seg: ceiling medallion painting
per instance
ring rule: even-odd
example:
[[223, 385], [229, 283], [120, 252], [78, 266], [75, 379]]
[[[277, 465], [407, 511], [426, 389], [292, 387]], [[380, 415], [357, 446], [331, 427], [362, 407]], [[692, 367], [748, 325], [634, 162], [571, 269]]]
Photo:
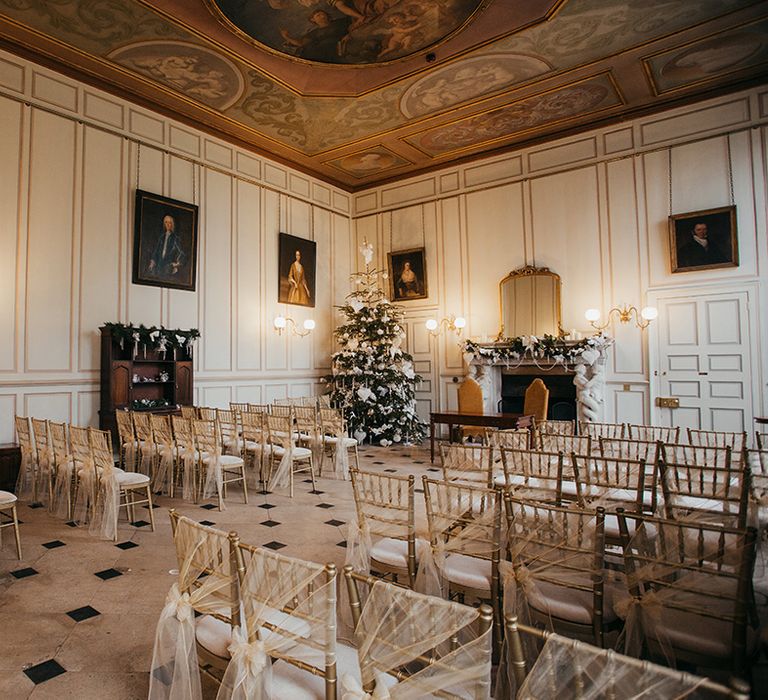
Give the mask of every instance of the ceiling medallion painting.
[[239, 33], [276, 52], [308, 61], [330, 64], [376, 64], [400, 59], [427, 49], [443, 41], [461, 29], [484, 4], [484, 0], [344, 0], [208, 0], [211, 10], [225, 20]]
[[363, 178], [399, 167], [410, 165], [410, 161], [382, 146], [379, 146], [327, 162], [356, 178]]
[[243, 76], [233, 63], [222, 55], [201, 46], [179, 41], [145, 41], [127, 45], [111, 53], [109, 57], [116, 62], [218, 110], [223, 110], [233, 105], [242, 94], [245, 86]]

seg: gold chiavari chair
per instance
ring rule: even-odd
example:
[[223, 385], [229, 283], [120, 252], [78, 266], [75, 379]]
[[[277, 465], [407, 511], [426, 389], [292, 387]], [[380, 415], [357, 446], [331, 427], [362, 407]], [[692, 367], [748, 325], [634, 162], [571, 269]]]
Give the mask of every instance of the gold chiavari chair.
[[425, 549], [420, 563], [418, 588], [429, 594], [439, 596], [457, 594], [461, 603], [468, 596], [491, 602], [496, 620], [501, 619], [501, 607], [499, 569], [501, 546], [501, 524], [502, 498], [500, 489], [479, 488], [461, 483], [431, 480], [424, 476], [423, 481], [427, 521], [431, 547]]
[[493, 639], [493, 610], [484, 604], [476, 608], [430, 596], [369, 576], [361, 575], [348, 566], [344, 570], [359, 657], [360, 686], [353, 685], [352, 679], [342, 677], [343, 698], [365, 698], [441, 698], [445, 700], [486, 700], [490, 698]]
[[494, 455], [500, 455], [501, 448], [520, 449], [529, 449], [531, 445], [531, 431], [526, 428], [514, 428], [512, 429], [486, 429], [484, 433], [484, 444], [494, 448]]
[[576, 434], [576, 424], [574, 420], [543, 420], [535, 422], [535, 428], [540, 432], [547, 434], [574, 435]]
[[587, 455], [591, 454], [592, 448], [592, 438], [588, 435], [578, 435], [552, 434], [537, 432], [536, 435], [538, 441], [537, 448], [546, 452], [563, 452], [566, 464], [570, 459], [570, 455], [574, 453], [578, 455]]
[[128, 471], [136, 471], [139, 452], [139, 443], [136, 437], [132, 413], [127, 410], [116, 410], [115, 415], [117, 427], [119, 446], [119, 463], [120, 467]]
[[[312, 484], [312, 491], [316, 490], [313, 465], [312, 451], [295, 444], [292, 415], [284, 416], [269, 413], [266, 417], [269, 445], [268, 453], [270, 468], [270, 473], [267, 490], [272, 491], [278, 488], [283, 488], [288, 484], [291, 498], [294, 492], [294, 474], [308, 470]], [[277, 461], [277, 469], [272, 468]]]
[[341, 649], [336, 640], [336, 568], [334, 564], [323, 565], [293, 558], [234, 540], [233, 546], [236, 556], [242, 614], [242, 629], [232, 628], [233, 642], [249, 645], [250, 657], [262, 658], [262, 664], [250, 663], [247, 654], [234, 655], [222, 680], [221, 697], [240, 697], [231, 694], [238, 683], [257, 688], [263, 685], [265, 672], [271, 675], [271, 698], [316, 698], [334, 700], [337, 696], [337, 665], [345, 676], [355, 655], [352, 649]]
[[406, 583], [410, 588], [414, 588], [417, 571], [417, 554], [415, 530], [414, 475], [406, 477], [367, 472], [351, 468], [350, 472], [357, 517], [349, 522], [347, 530], [347, 551], [346, 564], [353, 566], [356, 571], [367, 575], [372, 570], [392, 577], [395, 582]]
[[197, 414], [196, 419], [200, 420], [215, 421], [216, 419], [216, 413], [217, 409], [210, 407], [196, 407]]
[[171, 416], [164, 414], [151, 414], [150, 420], [155, 448], [154, 458], [152, 488], [155, 493], [159, 492], [174, 497], [175, 489], [175, 480], [177, 456], [177, 451], [174, 441], [171, 423]]
[[0, 490], [0, 545], [3, 543], [1, 537], [3, 529], [11, 527], [14, 531], [17, 555], [18, 559], [22, 560], [22, 551], [16, 505], [17, 503], [17, 497], [11, 492]]
[[587, 638], [598, 647], [605, 647], [605, 633], [620, 626], [619, 619], [612, 608], [621, 593], [617, 587], [605, 584], [604, 563], [605, 541], [604, 524], [605, 510], [586, 511], [513, 498], [507, 494], [505, 498], [509, 560], [500, 564], [502, 586], [505, 592], [505, 616], [514, 614], [527, 623], [541, 625], [554, 631]]
[[55, 516], [71, 521], [73, 517], [73, 497], [75, 473], [74, 468], [74, 460], [71, 454], [67, 424], [49, 421], [49, 430], [53, 452], [55, 468], [55, 476], [53, 484], [53, 494], [50, 509]]
[[746, 432], [735, 432], [704, 430], [697, 430], [688, 428], [688, 442], [692, 445], [710, 447], [731, 447], [732, 457], [742, 454], [747, 445], [747, 436]]
[[176, 468], [173, 476], [174, 490], [181, 480], [183, 499], [189, 501], [197, 501], [198, 487], [198, 463], [200, 455], [196, 451], [193, 427], [193, 419], [172, 415], [171, 419], [176, 457], [175, 464]]
[[216, 409], [216, 420], [218, 423], [221, 434], [223, 449], [225, 454], [241, 456], [243, 447], [240, 435], [240, 429], [238, 415], [236, 411], [224, 409]]
[[248, 411], [253, 412], [257, 412], [265, 414], [269, 412], [269, 408], [270, 408], [269, 404], [248, 403]]
[[471, 444], [440, 444], [441, 465], [444, 481], [462, 483], [483, 488], [492, 488], [494, 481], [494, 474], [493, 447]]
[[294, 408], [292, 403], [274, 403], [269, 406], [269, 413], [276, 416], [293, 418], [293, 408]]
[[49, 432], [48, 421], [44, 419], [38, 419], [30, 418], [34, 440], [35, 452], [37, 460], [36, 466], [37, 482], [37, 496], [36, 501], [41, 501], [44, 497], [50, 510], [52, 500], [55, 475], [54, 456]]
[[331, 401], [331, 394], [322, 394], [315, 397], [318, 409], [325, 408], [332, 408]]
[[597, 442], [601, 437], [613, 439], [618, 438], [618, 439], [630, 437], [625, 423], [604, 423], [588, 421], [578, 421], [578, 434], [591, 437], [593, 442]]
[[[584, 509], [594, 509], [600, 506], [606, 510], [605, 523], [605, 534], [609, 543], [616, 544], [619, 540], [619, 531], [616, 513], [619, 508], [636, 513], [652, 513], [656, 511], [657, 500], [655, 470], [650, 470], [653, 476], [649, 479], [645, 461], [608, 457], [580, 456], [573, 454], [572, 461], [576, 483], [578, 505]], [[566, 489], [564, 484], [563, 489], [565, 494]]]
[[628, 437], [631, 439], [652, 442], [675, 443], [679, 442], [680, 427], [655, 426], [628, 424]]
[[218, 423], [214, 420], [199, 419], [192, 421], [199, 475], [198, 491], [203, 499], [211, 497], [216, 492], [219, 510], [223, 510], [223, 502], [228, 484], [241, 482], [243, 490], [243, 500], [247, 505], [248, 499], [244, 460], [239, 455], [232, 455], [222, 454], [222, 441]]
[[14, 420], [17, 438], [21, 453], [21, 461], [15, 491], [18, 498], [35, 502], [38, 496], [39, 483], [39, 477], [37, 465], [37, 458], [30, 420], [28, 417], [16, 416]]
[[249, 408], [250, 404], [246, 402], [230, 402], [229, 404], [230, 410], [238, 412], [246, 412], [250, 410]]
[[740, 459], [737, 455], [735, 460], [730, 447], [704, 446], [675, 443], [660, 443], [658, 457], [666, 461], [691, 466], [705, 466], [728, 469], [740, 467], [741, 463]]
[[198, 407], [193, 406], [184, 405], [180, 407], [182, 417], [189, 420], [193, 420], [199, 418]]
[[241, 433], [243, 444], [243, 457], [247, 468], [251, 468], [256, 472], [261, 483], [266, 484], [267, 478], [265, 471], [265, 460], [269, 452], [270, 446], [266, 436], [265, 413], [253, 411], [245, 411], [240, 414]]
[[299, 444], [308, 448], [313, 451], [313, 458], [316, 463], [320, 464], [322, 460], [322, 447], [321, 428], [319, 420], [319, 416], [315, 404], [310, 405], [298, 405], [294, 406], [294, 414], [295, 426], [297, 433], [297, 437]]
[[603, 457], [613, 457], [625, 459], [638, 460], [643, 459], [647, 465], [655, 465], [658, 458], [661, 443], [643, 440], [627, 439], [620, 439], [600, 438], [599, 443], [599, 454]]
[[635, 657], [643, 653], [666, 659], [669, 665], [682, 662], [708, 668], [725, 668], [744, 679], [748, 660], [757, 649], [757, 632], [749, 622], [756, 619], [753, 606], [751, 578], [755, 554], [755, 529], [742, 530], [707, 524], [667, 520], [644, 515], [618, 512], [624, 558], [626, 579], [631, 597], [619, 611], [625, 617], [625, 653]]
[[294, 406], [297, 400], [296, 398], [292, 397], [284, 397], [280, 398], [273, 399], [273, 406]]
[[336, 478], [347, 479], [349, 471], [348, 452], [352, 451], [355, 462], [355, 467], [359, 469], [358, 441], [348, 435], [347, 425], [341, 409], [321, 408], [319, 412], [320, 430], [322, 442], [321, 457], [319, 469], [321, 475], [327, 451], [333, 456], [334, 471]]
[[136, 470], [149, 476], [152, 478], [153, 472], [152, 472], [156, 451], [150, 418], [150, 413], [143, 411], [132, 411], [131, 414], [133, 421], [136, 438], [138, 443], [137, 460], [137, 465]]
[[[563, 499], [562, 493], [564, 474], [563, 457], [562, 453], [554, 453], [535, 450], [522, 450], [503, 448], [502, 453], [502, 463], [504, 467], [504, 480], [503, 487], [516, 498], [522, 498], [560, 505]], [[572, 473], [570, 473], [573, 494], [575, 499], [576, 488]]]
[[135, 506], [147, 505], [151, 531], [155, 530], [154, 516], [150, 480], [148, 475], [137, 472], [127, 472], [115, 466], [110, 432], [88, 427], [88, 438], [95, 471], [95, 508], [90, 530], [94, 534], [98, 534], [104, 538], [117, 541], [118, 531], [119, 509], [125, 507], [130, 523], [137, 523]]
[[95, 505], [96, 491], [97, 484], [95, 463], [92, 454], [88, 428], [70, 425], [69, 430], [71, 455], [73, 462], [74, 483], [72, 498], [74, 520], [82, 524], [88, 522], [92, 519], [92, 511]]
[[229, 664], [231, 655], [228, 648], [232, 642], [232, 628], [240, 626], [240, 600], [238, 588], [236, 555], [234, 545], [237, 535], [201, 525], [171, 510], [170, 515], [179, 573], [178, 579], [171, 587], [158, 623], [150, 676], [149, 698], [173, 698], [202, 697], [200, 676], [201, 672], [219, 684]]
[[669, 463], [661, 458], [658, 463], [662, 488], [664, 496], [664, 513], [668, 519], [701, 522], [735, 528], [745, 528], [747, 524], [751, 476], [750, 469], [725, 468]]
[[506, 698], [574, 697], [579, 698], [639, 698], [652, 697], [656, 700], [677, 700], [702, 696], [714, 700], [749, 700], [750, 686], [741, 679], [731, 679], [730, 688], [704, 677], [617, 653], [611, 649], [601, 649], [585, 642], [520, 623], [517, 616], [511, 615], [505, 618], [507, 658], [505, 666]]

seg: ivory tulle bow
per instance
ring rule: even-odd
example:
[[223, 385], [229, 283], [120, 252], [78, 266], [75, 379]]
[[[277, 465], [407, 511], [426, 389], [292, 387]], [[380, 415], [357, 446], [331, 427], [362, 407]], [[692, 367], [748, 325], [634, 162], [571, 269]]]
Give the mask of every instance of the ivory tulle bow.
[[189, 594], [185, 592], [181, 594], [178, 583], [174, 583], [169, 592], [166, 599], [166, 607], [169, 613], [176, 617], [179, 622], [184, 623], [192, 617], [193, 611]]
[[366, 693], [363, 689], [361, 683], [356, 678], [349, 674], [342, 675], [341, 684], [342, 693], [341, 700], [390, 700], [391, 697], [385, 684], [379, 679], [376, 684], [373, 693]]
[[263, 641], [257, 640], [248, 643], [245, 631], [238, 627], [233, 630], [233, 640], [228, 649], [234, 662], [245, 669], [247, 676], [253, 679], [257, 679], [262, 673], [268, 662], [268, 658]]

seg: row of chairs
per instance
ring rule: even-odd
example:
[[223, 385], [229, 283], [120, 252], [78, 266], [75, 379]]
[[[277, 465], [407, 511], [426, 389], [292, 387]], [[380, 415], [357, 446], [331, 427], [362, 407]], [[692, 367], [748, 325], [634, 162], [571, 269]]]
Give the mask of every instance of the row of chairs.
[[[604, 506], [572, 504], [568, 507], [521, 498], [499, 488], [488, 489], [457, 482], [422, 479], [429, 535], [427, 542], [416, 539], [414, 508], [414, 479], [353, 470], [353, 490], [358, 514], [348, 534], [347, 563], [365, 574], [370, 570], [395, 577], [397, 581], [435, 595], [467, 595], [491, 602], [497, 622], [505, 611], [531, 621], [583, 636], [602, 647], [607, 633], [617, 634], [624, 618], [631, 641], [640, 636], [642, 647], [658, 653], [658, 638], [663, 652], [704, 665], [717, 664], [743, 674], [748, 654], [754, 647], [754, 611], [750, 586], [755, 540], [754, 530], [698, 521], [660, 518], [616, 505], [609, 514]], [[675, 612], [673, 625], [658, 629], [636, 624], [650, 606], [653, 621], [665, 604]], [[607, 517], [613, 517], [619, 560], [612, 559]], [[699, 628], [710, 629], [717, 635], [680, 633], [691, 627], [686, 615], [699, 622]], [[626, 572], [627, 585], [618, 587], [614, 581], [616, 567]], [[626, 643], [626, 648], [637, 653], [636, 644]]]
[[48, 420], [16, 416], [15, 425], [22, 454], [22, 460], [16, 487], [17, 498], [47, 506], [51, 513], [64, 519], [89, 524], [91, 532], [113, 540], [117, 539], [117, 523], [120, 510], [125, 507], [130, 522], [136, 522], [135, 506], [146, 505], [149, 509], [151, 527], [154, 531], [150, 477], [139, 473], [127, 471], [115, 465], [110, 432]]

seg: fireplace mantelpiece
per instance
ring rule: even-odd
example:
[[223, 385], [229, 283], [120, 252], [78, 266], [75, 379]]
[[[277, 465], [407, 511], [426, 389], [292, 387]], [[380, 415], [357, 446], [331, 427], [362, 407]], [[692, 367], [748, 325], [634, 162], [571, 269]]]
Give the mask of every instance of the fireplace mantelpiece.
[[577, 416], [579, 421], [600, 422], [603, 418], [603, 412], [607, 348], [613, 343], [613, 339], [603, 336], [596, 336], [592, 346], [574, 357], [553, 359], [537, 357], [535, 345], [531, 345], [519, 357], [509, 357], [505, 350], [510, 347], [503, 344], [476, 345], [478, 352], [465, 354], [469, 375], [478, 382], [483, 392], [484, 411], [495, 412], [502, 395], [502, 371], [519, 373], [531, 376], [545, 376], [551, 374], [566, 374], [572, 376], [576, 388]]

